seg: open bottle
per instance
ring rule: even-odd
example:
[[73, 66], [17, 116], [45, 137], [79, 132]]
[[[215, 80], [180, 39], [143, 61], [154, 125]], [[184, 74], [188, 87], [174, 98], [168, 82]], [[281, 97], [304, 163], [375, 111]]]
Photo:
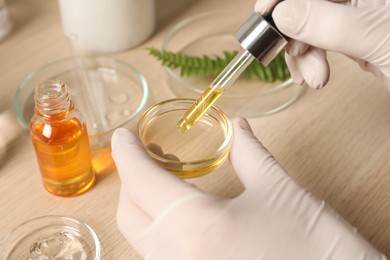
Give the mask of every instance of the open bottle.
[[80, 112], [76, 109], [70, 96], [68, 87], [65, 83], [59, 80], [45, 82], [36, 86], [34, 99], [35, 101], [35, 108], [34, 115], [30, 123], [30, 132], [41, 172], [43, 183], [46, 190], [55, 195], [62, 196], [70, 196], [80, 194], [90, 189], [93, 185], [95, 181], [95, 173], [93, 167], [86, 124]]

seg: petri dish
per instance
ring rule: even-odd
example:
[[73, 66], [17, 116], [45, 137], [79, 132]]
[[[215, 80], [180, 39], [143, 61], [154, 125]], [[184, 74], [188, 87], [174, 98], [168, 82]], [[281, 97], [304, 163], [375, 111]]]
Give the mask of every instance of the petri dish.
[[0, 245], [0, 259], [15, 260], [28, 259], [28, 260], [57, 259], [97, 260], [101, 259], [101, 248], [99, 240], [93, 229], [85, 223], [72, 217], [62, 216], [50, 215], [48, 216], [42, 216], [28, 221], [18, 226], [6, 235]]
[[202, 176], [211, 172], [221, 165], [227, 157], [229, 152], [233, 133], [231, 123], [227, 116], [217, 107], [212, 106], [197, 124], [193, 125], [189, 130], [183, 134], [176, 125], [193, 103], [194, 99], [170, 99], [157, 104], [147, 110], [138, 123], [137, 133], [150, 156], [160, 164], [165, 169], [182, 178], [192, 178]]
[[115, 129], [122, 127], [135, 128], [138, 118], [144, 110], [148, 101], [149, 89], [147, 81], [143, 75], [130, 64], [121, 60], [105, 56], [98, 56], [92, 55], [71, 57], [55, 61], [38, 68], [29, 73], [18, 87], [14, 97], [14, 110], [21, 125], [25, 132], [25, 136], [29, 138], [29, 124], [34, 111], [34, 92], [35, 86], [45, 81], [59, 79], [66, 83], [76, 107], [80, 110], [87, 123], [88, 132], [95, 171], [99, 174], [113, 172], [115, 167], [111, 157], [111, 137]]
[[[251, 14], [254, 10], [220, 10], [202, 13], [186, 18], [178, 23], [166, 34], [161, 49], [166, 51], [179, 52], [189, 55], [201, 57], [204, 55], [211, 57], [219, 56], [224, 57], [223, 51], [239, 51], [241, 47], [233, 34]], [[249, 118], [269, 115], [280, 111], [286, 108], [298, 100], [304, 93], [307, 88], [294, 84], [291, 78], [281, 81], [268, 82], [262, 81], [254, 77], [248, 78], [241, 75], [218, 100], [215, 104], [221, 109], [230, 117], [241, 116]], [[199, 77], [195, 76], [188, 77], [180, 75], [180, 69], [164, 67], [166, 74], [166, 83], [177, 98], [198, 98], [205, 90], [214, 79], [214, 77], [208, 76]]]
[[[77, 107], [86, 119], [90, 141], [92, 147], [105, 147], [110, 145], [110, 141], [113, 131], [119, 127], [128, 127], [137, 122], [134, 118], [140, 114], [144, 109], [148, 99], [149, 89], [148, 84], [143, 75], [127, 62], [109, 57], [103, 56], [78, 56], [80, 57], [67, 58], [53, 62], [36, 69], [26, 76], [17, 89], [14, 99], [14, 107], [17, 117], [24, 129], [28, 130], [30, 121], [34, 111], [34, 100], [33, 98], [35, 86], [45, 81], [59, 79], [66, 83], [70, 89], [70, 93]], [[87, 82], [89, 86], [85, 86]]]

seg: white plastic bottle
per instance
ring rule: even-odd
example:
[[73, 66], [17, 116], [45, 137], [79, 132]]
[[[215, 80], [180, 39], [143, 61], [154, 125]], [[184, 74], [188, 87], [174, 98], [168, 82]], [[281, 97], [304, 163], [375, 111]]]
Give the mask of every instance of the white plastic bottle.
[[0, 0], [0, 41], [6, 37], [9, 32], [11, 28], [11, 23], [6, 5], [5, 0]]
[[73, 40], [77, 40], [77, 46], [88, 51], [99, 52], [113, 52], [125, 50], [133, 47], [141, 43], [151, 36], [155, 27], [155, 5], [154, 0], [59, 0], [59, 4], [64, 31], [66, 36]]

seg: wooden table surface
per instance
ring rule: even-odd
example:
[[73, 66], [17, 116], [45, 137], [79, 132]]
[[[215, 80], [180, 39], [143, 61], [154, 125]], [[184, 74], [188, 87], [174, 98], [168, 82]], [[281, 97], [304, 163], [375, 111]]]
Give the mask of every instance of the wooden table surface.
[[[280, 112], [266, 117], [250, 118], [250, 122], [256, 135], [272, 153], [294, 179], [318, 197], [323, 199], [358, 229], [372, 243], [386, 255], [390, 255], [390, 92], [368, 73], [361, 71], [355, 63], [343, 56], [331, 53], [329, 57], [331, 65], [331, 78], [327, 88], [318, 91], [308, 90], [295, 104]], [[139, 259], [138, 255], [128, 244], [116, 227], [115, 217], [120, 181], [115, 171], [99, 175], [97, 185], [84, 195], [70, 198], [61, 198], [49, 194], [42, 187], [37, 163], [32, 145], [27, 138], [21, 136], [7, 150], [6, 158], [0, 164], [0, 238], [20, 223], [39, 216], [56, 214], [76, 217], [88, 223], [97, 233], [102, 243], [104, 259]], [[12, 0], [7, 2], [14, 26], [10, 35], [0, 43], [0, 112], [11, 109], [16, 88], [30, 71], [47, 63], [71, 55], [63, 33], [57, 2], [52, 0], [31, 1], [23, 0]], [[164, 81], [164, 72], [161, 66], [144, 51], [145, 46], [160, 47], [165, 34], [176, 23], [184, 18], [197, 13], [220, 8], [238, 8], [244, 6], [250, 9], [255, 1], [221, 0], [200, 0], [196, 1], [156, 0], [158, 25], [152, 37], [139, 46], [122, 52], [107, 54], [133, 64], [148, 80], [151, 90], [150, 105], [174, 96]], [[243, 190], [229, 165], [225, 164], [214, 173], [191, 181], [203, 189], [222, 196], [235, 196]]]

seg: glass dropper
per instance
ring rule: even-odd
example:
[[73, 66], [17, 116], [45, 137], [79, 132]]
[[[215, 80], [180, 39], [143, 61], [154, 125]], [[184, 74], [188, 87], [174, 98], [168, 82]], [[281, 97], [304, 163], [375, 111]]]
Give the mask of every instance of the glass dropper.
[[180, 131], [184, 133], [200, 120], [207, 111], [228, 88], [242, 73], [246, 68], [255, 58], [264, 65], [268, 65], [280, 52], [287, 43], [282, 34], [276, 28], [273, 22], [271, 15], [263, 17], [257, 13], [253, 13], [248, 19], [237, 31], [234, 36], [239, 42], [243, 48], [239, 52], [234, 58], [215, 79], [211, 84], [185, 113], [182, 119], [178, 122], [177, 126]]
[[227, 66], [223, 70], [214, 80], [211, 84], [206, 90], [194, 103], [187, 111], [181, 120], [179, 121], [177, 126], [181, 132], [185, 132], [193, 125], [200, 120], [200, 119], [215, 102], [228, 88], [241, 74], [247, 67], [255, 58], [247, 49], [242, 49]]

